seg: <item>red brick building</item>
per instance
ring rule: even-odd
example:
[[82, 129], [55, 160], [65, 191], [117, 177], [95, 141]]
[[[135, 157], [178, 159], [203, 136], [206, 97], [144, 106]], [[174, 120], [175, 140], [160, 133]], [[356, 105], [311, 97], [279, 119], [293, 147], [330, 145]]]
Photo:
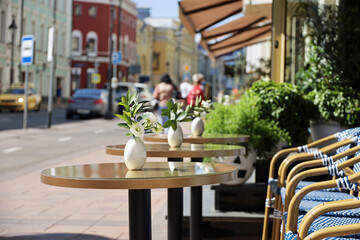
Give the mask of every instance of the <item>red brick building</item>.
[[110, 43], [109, 38], [111, 30], [111, 22], [110, 15], [113, 10], [112, 23], [112, 30], [113, 52], [122, 52], [122, 61], [121, 65], [113, 65], [113, 76], [115, 76], [121, 81], [133, 81], [133, 77], [129, 72], [129, 66], [136, 64], [136, 4], [129, 0], [73, 0], [73, 7], [72, 46], [72, 57], [71, 61], [72, 71], [71, 92], [78, 88], [93, 88], [95, 86], [91, 81], [91, 75], [98, 72], [101, 76], [101, 82], [96, 85], [97, 88], [102, 88], [105, 83], [108, 82], [108, 74], [110, 47]]

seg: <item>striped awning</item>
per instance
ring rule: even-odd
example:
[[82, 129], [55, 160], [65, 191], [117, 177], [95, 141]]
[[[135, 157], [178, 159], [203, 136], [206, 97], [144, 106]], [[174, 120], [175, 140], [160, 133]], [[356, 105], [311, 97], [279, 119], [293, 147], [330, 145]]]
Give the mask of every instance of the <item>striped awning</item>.
[[[193, 36], [198, 33], [202, 34], [200, 44], [208, 51], [211, 58], [216, 58], [240, 49], [244, 47], [264, 41], [271, 36], [271, 18], [267, 16], [247, 15], [241, 14], [243, 11], [243, 2], [240, 0], [183, 0], [179, 2], [179, 15], [182, 23], [190, 33]], [[232, 17], [232, 21], [226, 21], [228, 17]]]

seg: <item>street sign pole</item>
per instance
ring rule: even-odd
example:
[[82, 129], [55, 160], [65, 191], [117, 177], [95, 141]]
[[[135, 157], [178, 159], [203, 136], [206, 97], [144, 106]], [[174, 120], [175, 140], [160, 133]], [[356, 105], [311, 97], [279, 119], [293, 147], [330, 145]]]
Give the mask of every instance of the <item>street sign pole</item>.
[[34, 61], [34, 52], [35, 46], [34, 48], [35, 43], [35, 39], [33, 35], [26, 35], [28, 36], [23, 36], [21, 42], [21, 64], [26, 66], [25, 82], [24, 91], [25, 95], [24, 104], [23, 124], [23, 128], [27, 130], [28, 112], [28, 77], [29, 65], [32, 65]]
[[48, 41], [48, 52], [47, 59], [48, 63], [50, 60], [51, 64], [50, 71], [50, 75], [48, 93], [48, 106], [47, 110], [48, 112], [47, 127], [50, 128], [51, 126], [52, 117], [52, 113], [53, 105], [52, 107], [53, 101], [53, 84], [54, 68], [53, 49], [54, 31], [54, 27], [51, 27], [49, 30]]
[[24, 106], [23, 123], [23, 129], [27, 129], [28, 115], [28, 79], [29, 65], [26, 65], [25, 82], [25, 93]]

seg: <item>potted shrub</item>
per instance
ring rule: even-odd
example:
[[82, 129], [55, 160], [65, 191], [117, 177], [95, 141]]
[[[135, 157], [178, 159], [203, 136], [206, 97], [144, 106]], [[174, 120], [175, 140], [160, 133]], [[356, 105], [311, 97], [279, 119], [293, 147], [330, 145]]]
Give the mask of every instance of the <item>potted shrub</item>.
[[299, 84], [307, 94], [307, 99], [313, 103], [313, 114], [311, 120], [311, 129], [313, 141], [350, 127], [355, 127], [360, 125], [360, 94], [355, 88], [349, 85], [341, 83], [339, 76], [334, 70], [330, 63], [323, 57], [324, 51], [320, 46], [312, 45], [308, 64], [297, 73], [297, 80]]
[[[241, 163], [251, 163], [244, 176], [237, 183], [245, 182], [252, 172], [255, 161], [258, 166], [260, 166], [268, 161], [277, 149], [277, 144], [281, 139], [286, 138], [286, 134], [278, 125], [275, 121], [267, 119], [261, 119], [257, 105], [258, 98], [255, 94], [249, 93], [245, 93], [237, 104], [233, 105], [218, 104], [214, 104], [214, 110], [207, 115], [205, 133], [230, 134], [243, 134], [250, 135], [251, 141], [243, 144], [247, 149], [247, 156], [256, 156], [252, 159], [245, 159], [238, 164], [238, 167], [242, 168]], [[265, 174], [261, 173], [265, 179], [267, 178]], [[236, 157], [234, 161], [236, 163]], [[255, 155], [251, 153], [256, 153]]]
[[[309, 60], [304, 67], [296, 75], [297, 82], [308, 94], [309, 99], [314, 103], [314, 115], [312, 124], [312, 134], [314, 140], [331, 134], [344, 128], [360, 126], [360, 85], [359, 81], [360, 75], [360, 31], [354, 30], [354, 23], [360, 20], [359, 10], [360, 6], [359, 1], [343, 0], [336, 4], [328, 4], [320, 5], [316, 2], [309, 1], [299, 4], [299, 11], [301, 16], [303, 16], [308, 26], [309, 32], [307, 36], [311, 40]], [[319, 127], [324, 128], [324, 124], [330, 126], [330, 132], [316, 132]], [[335, 124], [338, 128], [334, 129]]]
[[306, 144], [309, 134], [308, 129], [310, 120], [312, 113], [312, 105], [310, 101], [304, 97], [304, 95], [300, 88], [294, 85], [287, 83], [278, 84], [272, 81], [261, 80], [254, 83], [249, 90], [249, 92], [257, 97], [256, 106], [258, 110], [259, 119], [265, 119], [276, 122], [279, 128], [283, 130], [288, 137], [288, 142], [289, 146], [297, 146]]

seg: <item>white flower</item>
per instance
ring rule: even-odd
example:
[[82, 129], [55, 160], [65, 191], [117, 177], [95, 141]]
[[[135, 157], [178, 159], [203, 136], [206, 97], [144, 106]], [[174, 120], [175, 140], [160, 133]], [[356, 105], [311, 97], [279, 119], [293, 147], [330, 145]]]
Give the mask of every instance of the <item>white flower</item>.
[[158, 133], [162, 132], [163, 128], [161, 124], [159, 123], [157, 123], [153, 129], [152, 128], [153, 132]]
[[153, 125], [153, 124], [157, 123], [157, 119], [155, 115], [151, 112], [147, 112], [143, 114], [146, 116], [146, 120], [149, 125]]
[[202, 106], [206, 109], [209, 109], [211, 107], [211, 103], [207, 101], [202, 101], [201, 106]]
[[145, 128], [144, 127], [141, 123], [137, 122], [138, 123], [133, 123], [130, 128], [130, 132], [136, 137], [143, 137], [145, 132]]

